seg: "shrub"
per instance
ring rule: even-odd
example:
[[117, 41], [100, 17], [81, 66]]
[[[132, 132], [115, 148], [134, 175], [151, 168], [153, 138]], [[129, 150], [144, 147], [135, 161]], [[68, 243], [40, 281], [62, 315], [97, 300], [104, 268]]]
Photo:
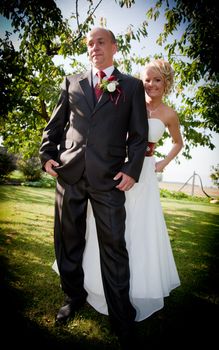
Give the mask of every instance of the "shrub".
[[36, 187], [47, 188], [55, 188], [56, 184], [56, 178], [52, 177], [49, 175], [45, 173], [43, 173], [42, 178], [40, 180], [36, 181], [28, 181], [22, 182], [22, 186]]
[[166, 189], [160, 189], [160, 197], [162, 198], [173, 199], [182, 200], [195, 201], [208, 203], [210, 202], [212, 198], [210, 198], [194, 196], [189, 195], [183, 192], [177, 191], [170, 191]]
[[37, 181], [41, 179], [43, 173], [42, 170], [40, 161], [38, 157], [32, 157], [28, 159], [24, 159], [24, 158], [19, 159], [18, 164], [19, 170], [23, 173], [26, 180], [29, 181]]
[[0, 147], [0, 181], [1, 181], [8, 177], [8, 176], [12, 171], [16, 170], [16, 159], [15, 155], [12, 154], [7, 152], [6, 148], [2, 147]]

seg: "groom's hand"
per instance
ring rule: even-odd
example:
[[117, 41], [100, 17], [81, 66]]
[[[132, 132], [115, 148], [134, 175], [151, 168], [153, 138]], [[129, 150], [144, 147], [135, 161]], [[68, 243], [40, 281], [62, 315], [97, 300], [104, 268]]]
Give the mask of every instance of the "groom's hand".
[[121, 191], [127, 191], [131, 189], [135, 183], [135, 180], [133, 178], [122, 172], [119, 172], [114, 178], [114, 180], [117, 180], [121, 178], [121, 179], [120, 183], [115, 187]]
[[52, 159], [48, 160], [45, 164], [44, 167], [47, 173], [54, 177], [56, 177], [59, 175], [54, 171], [53, 167], [59, 166], [59, 163], [58, 163]]

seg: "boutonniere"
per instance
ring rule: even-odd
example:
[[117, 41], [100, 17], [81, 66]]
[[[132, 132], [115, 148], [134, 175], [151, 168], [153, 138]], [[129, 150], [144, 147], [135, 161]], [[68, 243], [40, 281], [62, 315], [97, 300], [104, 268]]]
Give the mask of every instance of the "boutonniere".
[[112, 101], [116, 106], [122, 94], [122, 90], [116, 77], [112, 75], [108, 78], [106, 78], [104, 77], [99, 85], [99, 88], [104, 92], [106, 92], [110, 94], [111, 101]]

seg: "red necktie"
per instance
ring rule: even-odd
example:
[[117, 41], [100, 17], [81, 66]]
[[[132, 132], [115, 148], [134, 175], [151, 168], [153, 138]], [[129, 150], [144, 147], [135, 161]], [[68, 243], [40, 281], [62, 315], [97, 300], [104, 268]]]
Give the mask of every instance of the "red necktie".
[[106, 74], [102, 71], [99, 71], [95, 74], [98, 76], [99, 80], [97, 84], [96, 83], [94, 90], [95, 88], [95, 93], [97, 100], [97, 102], [102, 94], [102, 90], [99, 87], [99, 85], [101, 82], [104, 76], [105, 78]]

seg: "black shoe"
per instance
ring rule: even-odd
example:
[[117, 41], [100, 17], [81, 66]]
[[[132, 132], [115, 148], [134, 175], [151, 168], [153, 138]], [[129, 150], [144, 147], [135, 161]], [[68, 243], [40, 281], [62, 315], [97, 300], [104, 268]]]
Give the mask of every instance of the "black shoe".
[[74, 300], [74, 303], [72, 297], [66, 296], [65, 300], [63, 305], [59, 310], [56, 317], [56, 322], [60, 324], [63, 324], [67, 322], [70, 318], [74, 318], [76, 310], [77, 311], [83, 307], [86, 301], [86, 299], [84, 300], [77, 301], [77, 304]]
[[56, 322], [60, 324], [62, 324], [66, 323], [69, 319], [74, 317], [76, 309], [73, 307], [72, 299], [70, 297], [66, 297], [63, 305], [59, 310], [56, 317]]

